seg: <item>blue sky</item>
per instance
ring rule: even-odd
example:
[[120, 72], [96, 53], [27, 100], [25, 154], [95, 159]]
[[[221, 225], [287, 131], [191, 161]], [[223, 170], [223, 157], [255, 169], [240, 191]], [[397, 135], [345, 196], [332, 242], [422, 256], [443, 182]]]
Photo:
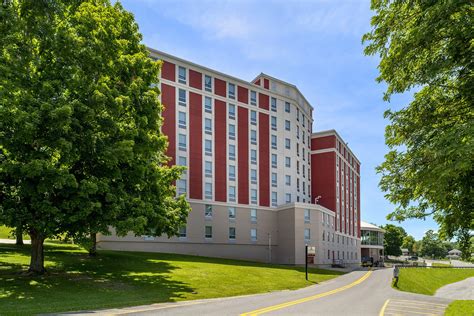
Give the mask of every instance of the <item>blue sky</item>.
[[[336, 129], [361, 161], [361, 210], [363, 220], [381, 225], [387, 223], [386, 216], [393, 208], [378, 187], [379, 177], [375, 172], [375, 167], [382, 162], [387, 149], [384, 143], [384, 128], [387, 123], [382, 114], [388, 107], [399, 108], [410, 101], [411, 95], [394, 96], [389, 104], [382, 100], [385, 85], [376, 83], [378, 58], [364, 56], [360, 37], [370, 29], [370, 1], [359, 0], [347, 1], [326, 0], [300, 1], [191, 0], [186, 1], [134, 0], [123, 0], [122, 5], [134, 14], [143, 35], [143, 42], [147, 45], [185, 59], [249, 81], [262, 72], [296, 85], [315, 108], [313, 131]], [[419, 240], [427, 229], [437, 229], [436, 223], [429, 219], [405, 221], [400, 224], [410, 234]]]

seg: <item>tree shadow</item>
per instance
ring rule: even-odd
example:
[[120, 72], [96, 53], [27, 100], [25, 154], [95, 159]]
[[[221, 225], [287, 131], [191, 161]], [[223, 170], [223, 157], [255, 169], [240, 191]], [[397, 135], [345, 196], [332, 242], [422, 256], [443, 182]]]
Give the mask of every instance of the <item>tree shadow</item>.
[[108, 254], [100, 255], [96, 258], [89, 258], [87, 254], [82, 252], [72, 252], [70, 247], [55, 247], [45, 246], [45, 259], [55, 265], [46, 265], [47, 273], [40, 276], [33, 276], [24, 274], [28, 266], [23, 255], [29, 255], [29, 247], [14, 247], [14, 245], [1, 245], [0, 250], [0, 308], [1, 314], [30, 314], [118, 307], [164, 302], [172, 302], [186, 297], [196, 291], [187, 284], [170, 278], [172, 271], [180, 268], [166, 262], [151, 262], [144, 258], [136, 257], [128, 258], [122, 254], [112, 255]]

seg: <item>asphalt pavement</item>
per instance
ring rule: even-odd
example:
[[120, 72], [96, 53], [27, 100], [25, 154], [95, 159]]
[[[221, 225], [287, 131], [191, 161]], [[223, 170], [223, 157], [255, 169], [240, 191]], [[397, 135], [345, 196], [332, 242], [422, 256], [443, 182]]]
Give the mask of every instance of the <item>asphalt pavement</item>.
[[71, 315], [174, 315], [240, 315], [244, 316], [263, 315], [399, 315], [443, 315], [445, 310], [451, 299], [441, 298], [398, 291], [390, 287], [393, 270], [388, 268], [355, 271], [325, 282], [294, 291], [282, 291], [237, 297], [157, 304], [118, 309], [113, 309], [80, 313], [67, 313]]

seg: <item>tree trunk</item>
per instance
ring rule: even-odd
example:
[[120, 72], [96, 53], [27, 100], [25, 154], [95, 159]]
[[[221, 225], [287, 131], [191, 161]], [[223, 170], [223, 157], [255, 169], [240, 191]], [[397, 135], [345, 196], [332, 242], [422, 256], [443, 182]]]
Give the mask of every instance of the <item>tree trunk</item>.
[[31, 257], [30, 264], [28, 272], [35, 274], [42, 274], [46, 271], [44, 267], [44, 250], [43, 246], [44, 242], [44, 238], [42, 234], [41, 234], [35, 230], [30, 230], [31, 244]]
[[89, 249], [89, 256], [91, 257], [95, 257], [97, 254], [96, 244], [97, 242], [97, 234], [95, 233], [91, 233], [90, 236], [91, 241], [91, 245]]
[[15, 232], [16, 238], [16, 245], [24, 245], [23, 238], [23, 231], [21, 227], [17, 227], [16, 230], [16, 234]]

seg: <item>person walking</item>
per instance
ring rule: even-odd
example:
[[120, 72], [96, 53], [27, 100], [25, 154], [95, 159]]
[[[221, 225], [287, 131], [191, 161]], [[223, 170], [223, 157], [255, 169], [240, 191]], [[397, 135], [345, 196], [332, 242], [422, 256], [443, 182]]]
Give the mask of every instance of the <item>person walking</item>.
[[397, 287], [399, 278], [399, 268], [396, 264], [393, 272], [394, 284], [394, 286]]

